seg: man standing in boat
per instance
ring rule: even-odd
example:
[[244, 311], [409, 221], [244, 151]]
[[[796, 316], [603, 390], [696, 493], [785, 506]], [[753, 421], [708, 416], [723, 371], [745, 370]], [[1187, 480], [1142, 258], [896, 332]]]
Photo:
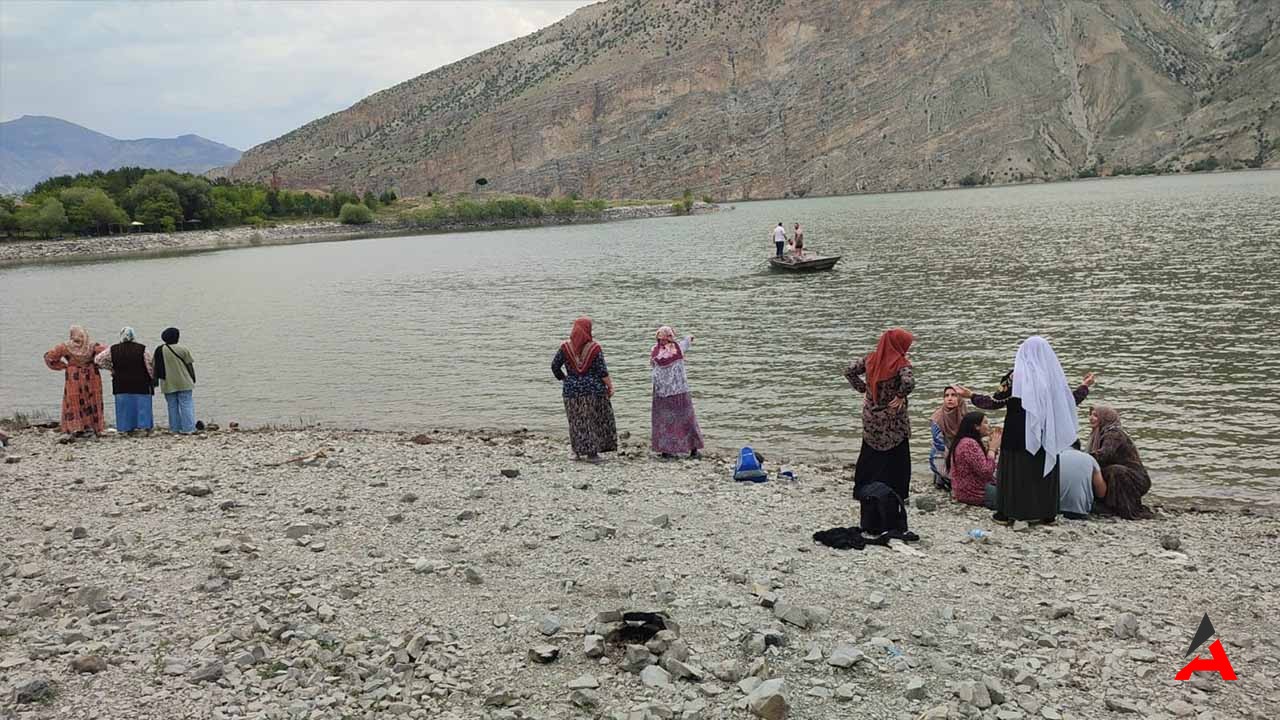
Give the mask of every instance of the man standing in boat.
[[804, 260], [803, 230], [800, 224], [796, 223], [794, 227], [794, 232], [793, 236], [794, 240], [795, 254], [799, 260]]
[[773, 239], [776, 251], [776, 257], [781, 258], [784, 256], [784, 248], [787, 241], [787, 235], [783, 223], [780, 221], [773, 231]]

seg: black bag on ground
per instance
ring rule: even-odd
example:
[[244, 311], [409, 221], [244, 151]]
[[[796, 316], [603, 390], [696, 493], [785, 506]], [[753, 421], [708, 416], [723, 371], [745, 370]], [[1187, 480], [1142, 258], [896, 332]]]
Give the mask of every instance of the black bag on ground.
[[908, 528], [906, 511], [902, 500], [892, 489], [882, 482], [870, 482], [859, 488], [855, 488], [854, 495], [861, 505], [860, 525], [864, 532], [874, 533], [893, 532], [906, 532]]

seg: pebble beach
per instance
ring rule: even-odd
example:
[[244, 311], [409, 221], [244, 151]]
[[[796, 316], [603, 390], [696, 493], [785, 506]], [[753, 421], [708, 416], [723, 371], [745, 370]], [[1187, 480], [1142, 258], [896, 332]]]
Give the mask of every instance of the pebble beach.
[[[519, 432], [355, 432], [314, 429], [209, 432], [194, 436], [114, 436], [59, 445], [55, 429], [14, 431], [0, 470], [0, 716], [27, 718], [214, 718], [342, 720], [350, 718], [607, 718], [611, 720], [746, 718], [1174, 718], [1213, 720], [1280, 717], [1280, 648], [1273, 624], [1280, 587], [1280, 521], [1242, 509], [1194, 512], [1159, 507], [1154, 521], [1061, 521], [1054, 526], [1008, 528], [917, 483], [909, 520], [920, 542], [842, 551], [812, 542], [814, 531], [856, 522], [847, 473], [839, 467], [794, 465], [798, 481], [735, 484], [727, 458], [661, 461], [633, 443], [601, 466], [572, 462], [563, 442]], [[1213, 675], [1174, 681], [1197, 623], [1208, 613], [1239, 677], [1232, 683]]]

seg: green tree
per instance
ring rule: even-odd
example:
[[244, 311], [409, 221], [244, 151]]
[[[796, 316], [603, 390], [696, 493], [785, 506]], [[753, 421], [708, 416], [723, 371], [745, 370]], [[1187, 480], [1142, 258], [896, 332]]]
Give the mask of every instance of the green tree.
[[26, 222], [26, 230], [38, 233], [43, 237], [50, 237], [65, 230], [68, 225], [68, 221], [64, 206], [57, 198], [48, 198], [35, 211], [23, 216]]
[[398, 198], [398, 197], [394, 190], [388, 189], [381, 193], [378, 199], [381, 205], [389, 205], [395, 202]]
[[102, 189], [95, 187], [77, 187], [69, 187], [59, 193], [59, 199], [64, 205], [71, 231], [82, 234], [102, 233], [109, 231], [112, 225], [125, 225], [128, 221], [128, 217]]
[[340, 210], [338, 220], [344, 224], [367, 224], [373, 222], [373, 215], [371, 210], [366, 206], [360, 203], [345, 203]]
[[17, 212], [17, 205], [16, 200], [8, 196], [0, 196], [0, 232], [4, 232], [6, 236], [11, 237], [16, 232], [20, 230], [20, 225]]
[[177, 193], [161, 182], [148, 182], [144, 179], [130, 191], [129, 197], [134, 206], [133, 218], [147, 226], [155, 226], [165, 231], [173, 231], [183, 220], [183, 210]]

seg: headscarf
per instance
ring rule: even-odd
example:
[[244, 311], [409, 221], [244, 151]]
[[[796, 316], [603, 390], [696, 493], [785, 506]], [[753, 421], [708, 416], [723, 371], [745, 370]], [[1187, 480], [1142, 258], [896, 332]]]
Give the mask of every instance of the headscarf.
[[568, 340], [561, 344], [566, 360], [575, 372], [580, 375], [585, 373], [601, 350], [600, 345], [592, 339], [592, 321], [589, 317], [583, 316], [575, 320]]
[[94, 344], [91, 340], [87, 332], [82, 326], [76, 325], [72, 325], [69, 330], [69, 340], [64, 344], [69, 355], [79, 360], [84, 361], [92, 359], [94, 348]]
[[1093, 406], [1092, 410], [1098, 419], [1098, 424], [1092, 431], [1089, 442], [1089, 453], [1095, 453], [1101, 448], [1103, 436], [1111, 432], [1123, 430], [1118, 413], [1113, 407], [1105, 404], [1098, 404]]
[[882, 334], [875, 349], [866, 357], [866, 383], [873, 402], [877, 400], [878, 386], [880, 382], [896, 375], [901, 368], [912, 365], [905, 355], [915, 339], [910, 332], [901, 328], [891, 328]]
[[663, 325], [656, 331], [656, 343], [651, 350], [650, 359], [650, 365], [667, 366], [683, 358], [683, 353], [673, 327]]
[[169, 327], [164, 330], [161, 335], [162, 340], [167, 344], [175, 344], [179, 341], [180, 333], [178, 329], [174, 327]]
[[[931, 421], [939, 427], [946, 441], [950, 443], [955, 436], [968, 409], [966, 400], [962, 397], [957, 397], [958, 402], [955, 408], [947, 409], [944, 404], [939, 406], [931, 416]], [[944, 390], [944, 395], [946, 389], [951, 389], [955, 386], [948, 386]]]
[[1014, 363], [1012, 395], [1019, 398], [1026, 415], [1025, 444], [1027, 452], [1034, 454], [1043, 448], [1045, 452], [1044, 476], [1052, 471], [1056, 464], [1058, 454], [1077, 440], [1077, 417], [1075, 400], [1060, 362], [1051, 346], [1042, 336], [1031, 336], [1019, 346]]
[[135, 342], [135, 332], [133, 328], [126, 326], [120, 330], [120, 342]]

